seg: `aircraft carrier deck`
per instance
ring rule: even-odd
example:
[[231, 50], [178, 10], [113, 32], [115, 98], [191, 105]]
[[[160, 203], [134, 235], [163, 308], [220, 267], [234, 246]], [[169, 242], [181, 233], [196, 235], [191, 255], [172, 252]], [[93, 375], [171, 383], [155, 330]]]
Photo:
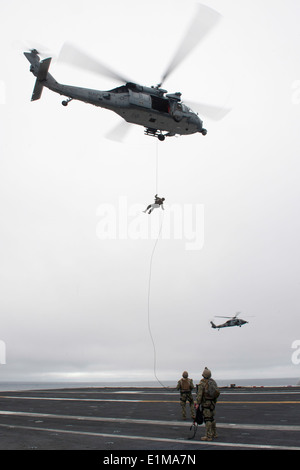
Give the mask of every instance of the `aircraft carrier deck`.
[[221, 395], [216, 406], [216, 417], [218, 438], [210, 442], [201, 441], [204, 431], [204, 425], [198, 427], [195, 437], [191, 439], [189, 409], [187, 409], [188, 420], [182, 421], [179, 400], [179, 393], [173, 389], [155, 388], [78, 388], [0, 392], [0, 450], [101, 450], [101, 459], [110, 458], [109, 464], [118, 463], [112, 461], [116, 456], [136, 454], [140, 451], [157, 455], [161, 452], [168, 453], [197, 455], [199, 450], [300, 450], [300, 387], [255, 387], [221, 388]]

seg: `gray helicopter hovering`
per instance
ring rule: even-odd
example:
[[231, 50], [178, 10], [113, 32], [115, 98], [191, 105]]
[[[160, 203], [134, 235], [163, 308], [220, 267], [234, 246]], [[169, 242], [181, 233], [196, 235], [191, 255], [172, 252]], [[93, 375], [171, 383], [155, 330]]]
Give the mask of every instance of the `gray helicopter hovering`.
[[212, 328], [217, 329], [229, 327], [237, 326], [241, 327], [243, 325], [248, 323], [248, 322], [242, 319], [236, 317], [242, 312], [237, 312], [235, 316], [234, 317], [218, 316], [216, 317], [221, 318], [230, 318], [224, 323], [219, 325], [215, 325], [212, 321], [210, 322]]
[[[181, 92], [169, 93], [162, 87], [163, 83], [171, 73], [215, 26], [221, 18], [220, 14], [210, 8], [199, 4], [194, 18], [172, 60], [166, 69], [159, 84], [151, 87], [142, 86], [129, 80], [117, 72], [104, 65], [76, 47], [68, 43], [64, 44], [59, 56], [59, 61], [74, 66], [80, 66], [87, 70], [107, 76], [122, 83], [122, 85], [107, 91], [103, 91], [73, 86], [59, 84], [48, 71], [52, 58], [39, 59], [41, 54], [35, 49], [23, 53], [30, 63], [30, 70], [36, 78], [35, 84], [31, 100], [35, 101], [40, 99], [44, 87], [67, 98], [61, 102], [65, 107], [73, 100], [77, 100], [110, 110], [118, 114], [127, 122], [145, 127], [144, 134], [156, 137], [162, 141], [167, 137], [178, 135], [188, 135], [198, 133], [206, 135], [207, 131], [203, 126], [203, 122], [198, 115], [191, 107], [196, 107], [209, 118], [218, 120], [225, 116], [229, 110], [214, 106], [197, 104], [193, 103], [190, 108], [189, 102], [181, 102]], [[118, 141], [118, 135], [125, 133], [118, 125], [113, 134]]]

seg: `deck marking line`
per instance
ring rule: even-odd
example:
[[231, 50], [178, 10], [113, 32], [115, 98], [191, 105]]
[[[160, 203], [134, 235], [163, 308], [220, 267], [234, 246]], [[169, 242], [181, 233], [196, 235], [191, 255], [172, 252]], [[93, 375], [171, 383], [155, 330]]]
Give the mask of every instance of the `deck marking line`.
[[269, 449], [280, 450], [300, 450], [300, 447], [288, 446], [281, 446], [254, 444], [228, 443], [203, 441], [196, 441], [179, 439], [161, 438], [137, 436], [125, 435], [120, 435], [105, 433], [86, 432], [45, 428], [39, 427], [6, 425], [1, 423], [0, 426], [1, 427], [13, 429], [21, 429], [35, 431], [40, 431], [53, 433], [60, 434], [69, 434], [93, 437], [100, 437], [113, 438], [114, 440], [119, 439], [150, 441], [160, 442], [193, 445], [204, 446], [231, 447], [262, 449], [269, 450]]
[[[189, 423], [181, 421], [152, 420], [144, 419], [122, 418], [88, 416], [67, 415], [44, 413], [39, 413], [29, 412], [0, 410], [0, 415], [13, 416], [43, 418], [85, 421], [104, 422], [112, 422], [138, 424], [157, 425], [179, 427], [187, 427]], [[232, 423], [217, 423], [218, 428], [233, 429], [247, 429], [258, 430], [281, 431], [300, 431], [300, 425], [274, 425], [254, 424]]]

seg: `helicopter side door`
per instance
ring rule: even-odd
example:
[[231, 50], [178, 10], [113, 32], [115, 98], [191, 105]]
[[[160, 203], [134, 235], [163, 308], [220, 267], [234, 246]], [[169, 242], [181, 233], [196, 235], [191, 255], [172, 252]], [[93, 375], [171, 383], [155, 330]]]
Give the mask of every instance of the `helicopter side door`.
[[133, 105], [143, 107], [149, 109], [151, 108], [152, 101], [151, 100], [151, 96], [148, 94], [141, 93], [137, 92], [133, 92], [132, 90], [129, 90], [129, 103]]

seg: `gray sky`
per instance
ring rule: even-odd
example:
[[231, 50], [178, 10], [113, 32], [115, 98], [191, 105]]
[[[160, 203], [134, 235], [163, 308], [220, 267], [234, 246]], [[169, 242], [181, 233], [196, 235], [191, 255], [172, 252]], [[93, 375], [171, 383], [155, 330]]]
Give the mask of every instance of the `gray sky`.
[[[170, 92], [182, 91], [183, 98], [232, 108], [231, 113], [220, 122], [203, 119], [209, 134], [167, 139], [162, 143], [143, 135], [143, 127], [134, 126], [123, 144], [107, 140], [104, 135], [121, 120], [112, 112], [74, 101], [66, 109], [61, 104], [62, 97], [45, 89], [41, 101], [29, 102], [35, 81], [23, 53], [27, 46], [46, 45], [50, 55], [57, 56], [64, 42], [70, 41], [138, 83], [149, 86], [157, 84], [194, 14], [195, 3], [170, 0], [136, 1], [54, 1], [41, 6], [37, 0], [11, 0], [0, 3], [1, 94], [0, 117], [1, 154], [0, 163], [0, 313], [1, 317], [0, 340], [6, 344], [6, 364], [0, 365], [0, 380], [95, 379], [153, 379], [153, 349], [148, 329], [147, 304], [150, 260], [156, 237], [138, 237], [146, 218], [140, 209], [151, 203], [156, 192], [156, 156], [158, 151], [158, 191], [166, 200], [164, 228], [170, 235], [158, 241], [152, 263], [150, 321], [157, 354], [157, 374], [160, 380], [177, 380], [185, 368], [198, 379], [204, 366], [210, 367], [218, 379], [258, 377], [299, 377], [299, 365], [292, 363], [292, 343], [299, 339], [299, 201], [300, 35], [299, 28], [300, 6], [298, 0], [242, 0], [209, 0], [202, 2], [223, 14], [223, 20], [174, 72], [163, 85]], [[120, 85], [112, 80], [62, 65], [53, 59], [50, 72], [61, 83], [105, 90]], [[177, 236], [169, 218], [172, 211], [183, 216], [197, 207], [205, 211], [199, 227], [199, 237], [205, 236], [201, 249], [187, 249], [187, 238]], [[132, 225], [128, 236], [106, 239], [98, 235], [103, 213], [109, 207], [119, 227], [121, 220]], [[243, 327], [217, 331], [209, 327], [214, 315], [233, 315], [238, 311], [250, 322]], [[161, 221], [162, 213], [151, 214], [154, 235]]]

